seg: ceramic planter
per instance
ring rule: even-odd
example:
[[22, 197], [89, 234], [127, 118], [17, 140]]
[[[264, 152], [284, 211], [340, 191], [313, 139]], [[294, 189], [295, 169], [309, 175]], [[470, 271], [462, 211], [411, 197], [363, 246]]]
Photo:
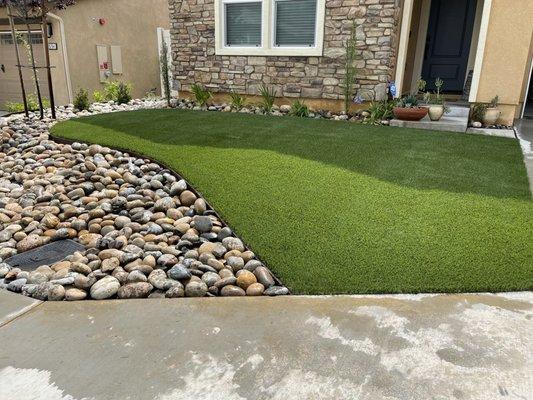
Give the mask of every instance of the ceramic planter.
[[410, 108], [398, 107], [394, 107], [393, 112], [396, 119], [407, 121], [419, 121], [427, 115], [428, 111], [428, 107], [418, 107]]
[[495, 125], [500, 116], [501, 112], [498, 108], [487, 108], [484, 115], [483, 119], [483, 123], [486, 127], [487, 126]]
[[444, 113], [444, 105], [440, 105], [436, 104], [438, 105], [430, 105], [428, 109], [428, 114], [431, 121], [439, 121], [442, 117]]

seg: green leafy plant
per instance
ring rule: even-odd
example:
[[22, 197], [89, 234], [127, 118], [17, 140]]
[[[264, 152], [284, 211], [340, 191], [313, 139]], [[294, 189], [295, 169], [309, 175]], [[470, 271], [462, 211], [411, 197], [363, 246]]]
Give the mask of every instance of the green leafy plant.
[[93, 97], [94, 101], [100, 103], [109, 101], [113, 101], [120, 104], [128, 103], [132, 98], [131, 93], [133, 89], [133, 85], [130, 83], [119, 81], [111, 81], [104, 83], [104, 91], [95, 90], [93, 93]]
[[471, 110], [470, 117], [471, 122], [482, 122], [486, 111], [488, 107], [488, 105], [484, 103], [474, 103], [474, 104]]
[[275, 88], [270, 88], [264, 84], [259, 88], [260, 97], [261, 95], [262, 99], [262, 100], [260, 105], [264, 113], [271, 113], [273, 108], [274, 103], [276, 94], [276, 92]]
[[423, 79], [420, 77], [417, 81], [417, 92], [420, 93], [424, 92], [427, 85], [427, 82]]
[[435, 105], [442, 105], [445, 113], [449, 113], [451, 109], [447, 106], [443, 97], [441, 94], [441, 91], [444, 85], [444, 83], [442, 79], [438, 77], [435, 81], [436, 92], [432, 94], [430, 94], [428, 103]]
[[171, 102], [171, 92], [170, 75], [169, 66], [168, 47], [166, 42], [162, 36], [162, 44], [160, 58], [160, 64], [162, 79], [163, 80], [162, 85], [162, 90], [167, 102], [167, 104], [170, 108]]
[[[24, 110], [24, 104], [21, 102], [5, 102], [5, 106], [8, 112], [12, 113], [23, 112]], [[37, 96], [34, 94], [29, 94], [27, 97], [28, 111], [35, 111], [39, 110], [39, 105]], [[44, 108], [50, 108], [50, 101], [47, 99], [43, 99], [42, 103]]]
[[77, 93], [74, 100], [74, 107], [80, 111], [87, 110], [89, 109], [90, 105], [89, 97], [88, 92], [85, 88], [80, 88]]
[[488, 107], [491, 108], [497, 108], [499, 104], [499, 96], [497, 95], [493, 98], [492, 98], [490, 102]]
[[128, 103], [131, 99], [131, 92], [133, 88], [132, 83], [126, 83], [119, 81], [112, 81], [104, 83], [104, 96], [107, 101], [114, 101], [120, 104]]
[[354, 88], [357, 74], [357, 68], [355, 65], [355, 61], [357, 57], [357, 39], [356, 35], [357, 25], [355, 20], [353, 20], [349, 38], [345, 41], [345, 73], [343, 81], [344, 107], [345, 113], [348, 113], [352, 97], [354, 92]]
[[199, 106], [203, 107], [207, 105], [208, 100], [212, 97], [212, 93], [201, 85], [197, 83], [196, 83], [192, 85], [191, 90], [195, 98], [195, 99]]
[[245, 98], [240, 94], [233, 91], [231, 91], [229, 95], [230, 95], [231, 101], [231, 105], [234, 109], [239, 110], [240, 110], [244, 107], [245, 103]]
[[377, 102], [377, 101], [372, 102], [368, 110], [369, 114], [368, 122], [372, 123], [376, 123], [383, 120], [388, 120], [394, 118], [393, 109], [397, 103], [394, 101], [390, 101], [386, 99], [382, 101]]
[[106, 99], [105, 95], [102, 91], [96, 90], [93, 93], [93, 98], [95, 102], [102, 103], [106, 101]]
[[113, 99], [119, 104], [126, 104], [130, 102], [132, 98], [131, 93], [131, 86], [123, 82], [119, 82], [116, 93], [116, 99]]
[[398, 107], [407, 108], [414, 108], [418, 107], [419, 103], [419, 100], [416, 95], [412, 94], [411, 94], [401, 98], [398, 102]]
[[308, 117], [310, 112], [308, 106], [299, 100], [296, 100], [291, 106], [290, 110], [289, 115], [299, 117]]

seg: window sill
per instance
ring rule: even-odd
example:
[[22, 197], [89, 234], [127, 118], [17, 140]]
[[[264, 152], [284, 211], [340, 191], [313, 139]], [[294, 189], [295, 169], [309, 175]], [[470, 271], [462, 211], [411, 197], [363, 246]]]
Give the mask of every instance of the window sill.
[[296, 57], [301, 56], [322, 56], [322, 46], [310, 48], [293, 48], [287, 47], [271, 48], [237, 47], [217, 47], [215, 50], [215, 55], [242, 56], [292, 56]]

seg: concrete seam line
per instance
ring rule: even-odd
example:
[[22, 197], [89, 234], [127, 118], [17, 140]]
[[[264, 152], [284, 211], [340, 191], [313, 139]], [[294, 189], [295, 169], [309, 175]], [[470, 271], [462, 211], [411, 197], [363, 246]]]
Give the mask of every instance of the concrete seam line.
[[1, 322], [0, 323], [0, 328], [1, 328], [14, 321], [18, 319], [29, 312], [30, 311], [44, 303], [43, 301], [35, 301], [37, 302], [31, 304], [16, 312], [11, 314], [6, 317], [7, 319]]

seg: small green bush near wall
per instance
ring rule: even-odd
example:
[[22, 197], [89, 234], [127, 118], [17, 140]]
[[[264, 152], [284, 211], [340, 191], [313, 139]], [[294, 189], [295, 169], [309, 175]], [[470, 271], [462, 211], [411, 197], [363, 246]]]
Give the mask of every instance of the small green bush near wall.
[[[24, 104], [21, 102], [6, 102], [5, 104], [7, 111], [13, 113], [20, 112], [24, 112]], [[27, 97], [28, 109], [31, 111], [35, 111], [39, 110], [39, 105], [37, 97], [35, 94], [29, 94]], [[50, 103], [48, 99], [43, 98], [43, 108], [50, 108]]]
[[74, 107], [80, 111], [87, 110], [89, 109], [90, 105], [89, 97], [87, 89], [81, 88], [78, 91], [74, 100]]
[[299, 100], [297, 100], [291, 105], [291, 109], [289, 114], [292, 116], [301, 117], [308, 117], [310, 112], [308, 106]]
[[212, 93], [207, 89], [203, 86], [197, 83], [196, 82], [193, 86], [192, 84], [191, 90], [194, 96], [196, 101], [200, 107], [205, 107], [207, 104], [208, 100], [212, 97]]
[[103, 91], [95, 90], [93, 93], [93, 97], [94, 101], [100, 103], [109, 101], [113, 101], [119, 104], [123, 104], [127, 103], [132, 99], [132, 95], [133, 85], [128, 82], [115, 81], [105, 82]]

